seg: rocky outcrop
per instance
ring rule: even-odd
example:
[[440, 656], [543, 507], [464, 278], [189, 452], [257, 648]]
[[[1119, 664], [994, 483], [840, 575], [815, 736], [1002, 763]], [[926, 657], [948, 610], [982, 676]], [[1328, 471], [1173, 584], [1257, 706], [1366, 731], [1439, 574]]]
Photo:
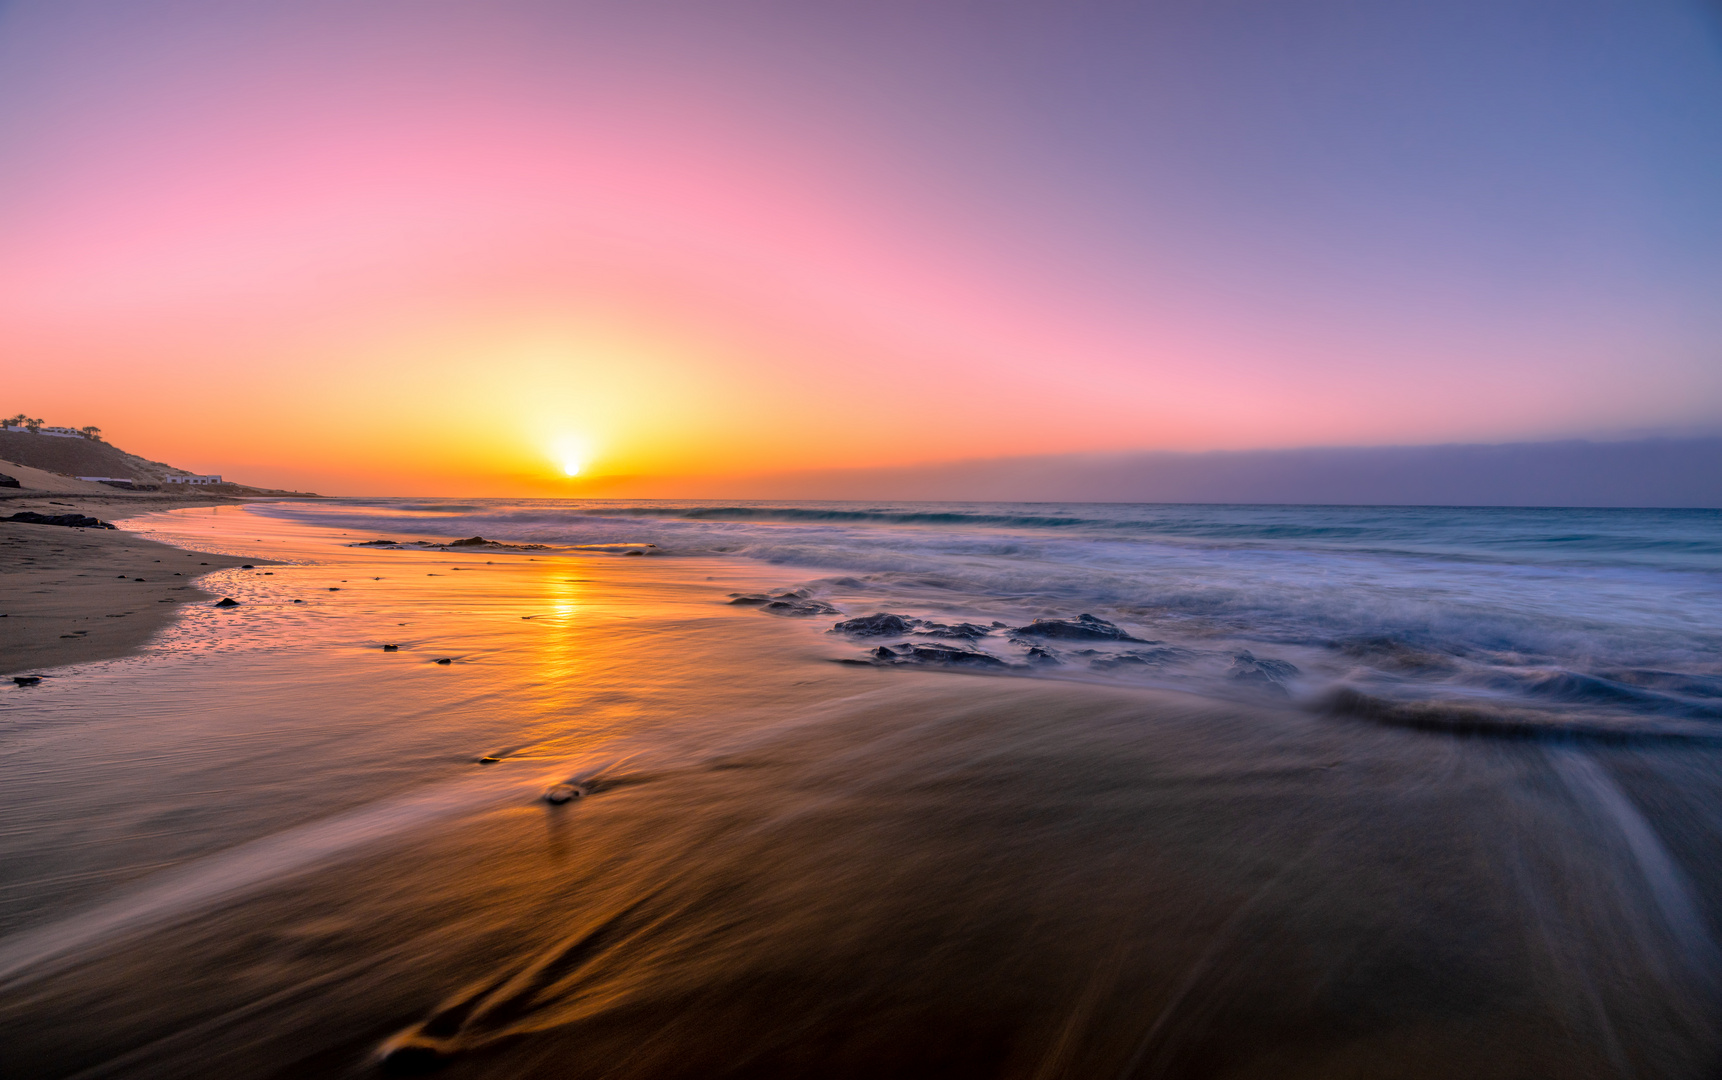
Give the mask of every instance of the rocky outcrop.
[[1098, 618], [1090, 614], [1081, 614], [1075, 620], [1037, 619], [1027, 626], [1015, 628], [1012, 633], [1024, 637], [1035, 637], [1048, 639], [1139, 642], [1144, 640], [1131, 635], [1114, 624]]
[[95, 518], [79, 514], [47, 515], [28, 511], [13, 514], [5, 520], [24, 523], [82, 528], [117, 529], [114, 525]]
[[837, 622], [832, 629], [837, 632], [859, 637], [904, 636], [910, 633], [919, 620], [910, 620], [898, 615], [886, 613], [879, 613], [874, 615]]
[[806, 590], [794, 590], [771, 595], [752, 595], [732, 594], [731, 604], [738, 606], [756, 606], [771, 614], [792, 617], [808, 617], [820, 615], [841, 613], [837, 608], [823, 601], [812, 598]]

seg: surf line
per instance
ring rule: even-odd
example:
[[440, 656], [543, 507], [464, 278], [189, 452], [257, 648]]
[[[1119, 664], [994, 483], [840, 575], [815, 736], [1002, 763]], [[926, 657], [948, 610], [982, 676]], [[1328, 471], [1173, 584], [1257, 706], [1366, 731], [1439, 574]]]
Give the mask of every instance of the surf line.
[[408, 794], [239, 845], [147, 879], [137, 889], [87, 911], [0, 939], [0, 986], [11, 987], [43, 977], [62, 965], [75, 961], [82, 948], [119, 934], [133, 932], [233, 900], [295, 875], [307, 872], [361, 847], [442, 819], [518, 799], [529, 790], [535, 797], [548, 784], [568, 781], [569, 776], [594, 776], [614, 767], [617, 759], [582, 756], [563, 760], [551, 773], [534, 770], [530, 779], [487, 775]]

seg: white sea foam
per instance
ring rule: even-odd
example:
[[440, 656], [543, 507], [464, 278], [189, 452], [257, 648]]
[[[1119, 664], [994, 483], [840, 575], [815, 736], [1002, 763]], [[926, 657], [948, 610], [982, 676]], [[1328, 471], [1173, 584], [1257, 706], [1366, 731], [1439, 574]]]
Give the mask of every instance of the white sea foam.
[[[1038, 673], [1091, 673], [1213, 692], [1233, 691], [1241, 651], [1295, 665], [1300, 677], [1275, 679], [1287, 694], [1314, 703], [1343, 687], [1392, 702], [1449, 704], [1548, 715], [1567, 723], [1691, 728], [1722, 719], [1722, 514], [1710, 511], [1155, 506], [1044, 504], [670, 503], [416, 499], [277, 504], [256, 513], [407, 538], [472, 536], [556, 545], [652, 543], [660, 554], [736, 557], [783, 567], [785, 587], [799, 586], [850, 615], [889, 611], [931, 619], [1021, 624], [1090, 612], [1176, 650], [1145, 659], [1118, 648], [1066, 649]], [[1007, 631], [977, 646], [1012, 663], [1026, 659]]]

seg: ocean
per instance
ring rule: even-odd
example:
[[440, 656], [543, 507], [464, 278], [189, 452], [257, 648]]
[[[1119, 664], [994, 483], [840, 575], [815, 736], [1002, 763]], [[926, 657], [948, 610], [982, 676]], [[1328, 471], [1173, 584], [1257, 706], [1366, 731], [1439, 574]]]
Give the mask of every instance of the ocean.
[[[955, 624], [986, 628], [986, 633], [937, 638], [1006, 662], [997, 673], [1121, 681], [1233, 697], [1244, 691], [1411, 724], [1551, 727], [1579, 734], [1707, 733], [1722, 716], [1722, 514], [1716, 511], [1019, 504], [477, 502], [353, 499], [333, 504], [283, 504], [265, 511], [292, 520], [445, 539], [465, 535], [560, 546], [637, 544], [664, 556], [719, 556], [780, 567], [782, 588], [854, 616], [891, 612], [929, 624], [898, 635], [867, 635], [874, 645], [922, 641]], [[1016, 632], [1038, 619], [1067, 621], [1087, 614], [1119, 628], [1136, 642], [1094, 633]]]
[[325, 499], [158, 513], [122, 524], [173, 544], [256, 559], [205, 581], [237, 608], [191, 607], [140, 656], [68, 668], [3, 696], [0, 739], [0, 1056], [9, 1074], [46, 1077], [355, 1077], [435, 1071], [449, 1077], [1713, 1077], [1722, 1060], [1722, 512], [1698, 511], [1021, 504], [651, 503], [557, 500]]

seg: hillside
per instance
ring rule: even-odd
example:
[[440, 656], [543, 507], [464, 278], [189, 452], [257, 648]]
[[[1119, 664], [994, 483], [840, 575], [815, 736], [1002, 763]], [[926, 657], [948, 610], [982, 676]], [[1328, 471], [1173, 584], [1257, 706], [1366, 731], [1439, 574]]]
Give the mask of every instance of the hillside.
[[[167, 477], [193, 475], [186, 470], [127, 453], [106, 442], [5, 430], [0, 430], [0, 462], [7, 462], [63, 477], [98, 476], [131, 480], [140, 484], [161, 484]], [[194, 489], [200, 491], [233, 494], [300, 494], [269, 489], [260, 489], [230, 482]]]
[[158, 482], [166, 475], [186, 475], [184, 470], [128, 454], [109, 444], [80, 438], [68, 438], [0, 430], [0, 459], [67, 476], [101, 476], [129, 479], [140, 482]]

